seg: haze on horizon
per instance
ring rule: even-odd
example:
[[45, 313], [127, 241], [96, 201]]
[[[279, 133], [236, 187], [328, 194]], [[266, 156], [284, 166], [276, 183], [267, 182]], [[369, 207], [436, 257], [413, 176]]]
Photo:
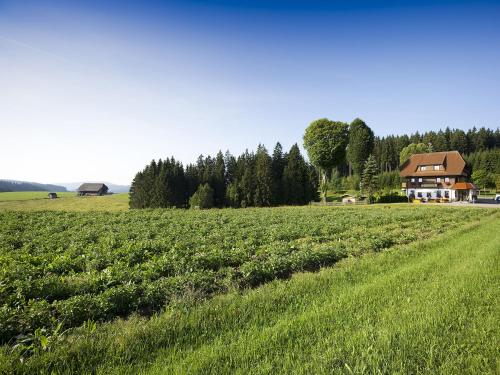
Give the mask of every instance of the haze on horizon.
[[40, 1], [0, 0], [0, 178], [50, 183], [92, 180], [129, 184], [135, 173], [152, 159], [173, 156], [185, 163], [194, 162], [199, 154], [215, 154], [219, 149], [237, 154], [262, 142], [270, 150], [278, 140], [287, 149], [294, 143], [301, 145], [304, 129], [313, 120], [323, 117], [349, 122], [358, 116], [366, 121], [376, 135], [399, 134], [450, 127], [465, 129], [483, 126], [494, 128], [500, 125], [498, 94], [500, 79], [500, 5], [493, 1], [224, 1]]

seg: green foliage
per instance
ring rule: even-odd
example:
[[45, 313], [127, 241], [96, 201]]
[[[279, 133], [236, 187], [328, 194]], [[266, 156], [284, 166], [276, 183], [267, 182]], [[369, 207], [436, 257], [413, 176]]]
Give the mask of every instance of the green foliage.
[[[257, 289], [233, 292], [199, 303], [191, 299], [177, 300], [162, 313], [147, 318], [136, 316], [106, 324], [97, 324], [87, 321], [81, 327], [58, 333], [42, 329], [31, 335], [35, 349], [24, 355], [20, 347], [5, 346], [0, 349], [0, 372], [5, 374], [70, 373], [134, 374], [141, 373], [215, 373], [219, 374], [248, 373], [380, 373], [495, 373], [498, 366], [498, 313], [499, 289], [495, 283], [498, 272], [498, 237], [500, 222], [490, 210], [428, 207], [397, 208], [359, 207], [355, 208], [282, 208], [258, 211], [299, 212], [302, 218], [306, 212], [311, 221], [326, 214], [330, 227], [322, 233], [320, 227], [314, 228], [309, 237], [297, 237], [294, 244], [308, 241], [307, 246], [283, 248], [261, 262], [249, 263], [238, 277], [265, 280], [275, 271], [282, 274], [287, 269], [315, 269], [343, 258], [355, 248], [368, 245], [375, 252], [391, 245], [391, 250], [348, 259], [318, 273], [300, 273], [285, 282], [271, 282]], [[364, 235], [364, 214], [384, 227], [377, 231], [368, 225], [369, 236]], [[347, 244], [352, 240], [351, 229], [363, 235], [354, 245], [343, 246], [339, 239], [348, 236]], [[156, 295], [172, 295], [170, 284], [160, 282]], [[202, 286], [207, 281], [195, 273], [196, 284]], [[454, 228], [448, 232], [443, 215]], [[444, 235], [435, 237], [441, 231], [447, 231]], [[287, 250], [294, 256], [286, 257]], [[246, 210], [243, 216], [255, 210]], [[204, 210], [203, 215], [214, 214]]]
[[496, 191], [499, 192], [500, 192], [500, 174], [497, 174], [496, 177], [495, 181]]
[[400, 160], [399, 158], [400, 165], [403, 165], [406, 161], [410, 159], [411, 155], [416, 154], [418, 154], [430, 152], [429, 150], [429, 146], [423, 143], [417, 143], [419, 144], [412, 143], [402, 149], [400, 155]]
[[273, 202], [273, 182], [272, 161], [267, 151], [263, 145], [259, 145], [256, 155], [255, 166], [255, 186], [254, 205], [259, 207], [270, 206]]
[[373, 151], [374, 143], [374, 133], [366, 124], [363, 120], [357, 118], [349, 125], [349, 141], [347, 151], [347, 159], [351, 164], [355, 174], [360, 175], [363, 171], [364, 164]]
[[494, 183], [493, 175], [485, 170], [481, 169], [478, 169], [473, 172], [471, 177], [473, 182], [481, 189], [489, 188], [495, 186]]
[[209, 184], [204, 184], [199, 186], [197, 190], [189, 200], [189, 204], [191, 208], [195, 208], [206, 209], [214, 207], [214, 191]]
[[396, 193], [383, 193], [381, 194], [375, 194], [375, 202], [378, 203], [403, 203], [408, 202], [408, 200], [407, 196]]
[[342, 122], [335, 122], [325, 118], [314, 121], [310, 124], [306, 130], [304, 136], [304, 146], [308, 153], [309, 158], [314, 165], [322, 169], [324, 172], [329, 173], [335, 167], [341, 164], [345, 159], [346, 148], [348, 141], [348, 125]]
[[401, 179], [398, 171], [394, 171], [390, 172], [383, 172], [378, 175], [378, 183], [379, 189], [387, 190], [400, 189], [401, 187]]
[[375, 158], [371, 154], [365, 163], [365, 164], [361, 181], [361, 191], [367, 195], [369, 202], [372, 202], [372, 198], [375, 192], [378, 188], [378, 170]]
[[0, 342], [7, 342], [19, 335], [33, 334], [38, 327], [53, 331], [59, 323], [65, 329], [83, 325], [87, 320], [104, 321], [136, 312], [152, 313], [187, 295], [203, 298], [233, 288], [244, 288], [297, 272], [331, 264], [341, 258], [380, 249], [380, 236], [392, 238], [391, 246], [417, 239], [423, 230], [428, 235], [453, 227], [455, 223], [485, 214], [478, 210], [455, 210], [439, 211], [448, 218], [445, 222], [430, 211], [419, 211], [409, 208], [386, 211], [382, 209], [346, 209], [341, 211], [327, 207], [284, 207], [269, 209], [225, 210], [135, 210], [115, 213], [107, 212], [72, 213], [56, 212], [0, 212], [0, 259], [2, 266], [0, 277]]

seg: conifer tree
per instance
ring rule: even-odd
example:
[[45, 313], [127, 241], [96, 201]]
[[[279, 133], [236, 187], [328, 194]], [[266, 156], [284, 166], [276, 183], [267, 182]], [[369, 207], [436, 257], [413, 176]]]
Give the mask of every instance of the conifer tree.
[[378, 170], [377, 166], [376, 161], [373, 155], [370, 155], [365, 163], [364, 169], [361, 181], [361, 188], [362, 192], [366, 194], [368, 198], [368, 202], [372, 203], [374, 194], [378, 187]]
[[272, 202], [272, 194], [273, 182], [271, 164], [271, 159], [266, 149], [263, 145], [259, 145], [255, 157], [255, 187], [254, 202], [255, 206], [270, 206]]
[[216, 156], [214, 168], [213, 175], [211, 179], [211, 186], [214, 191], [214, 205], [217, 207], [223, 207], [225, 203], [226, 189], [226, 168], [223, 154], [220, 150]]
[[285, 155], [283, 154], [282, 145], [278, 142], [275, 147], [273, 153], [271, 162], [272, 178], [272, 204], [277, 205], [282, 204], [284, 199], [283, 194], [283, 189], [282, 182], [283, 174], [286, 163]]
[[306, 165], [297, 144], [294, 144], [291, 148], [287, 158], [287, 163], [284, 169], [283, 176], [284, 203], [289, 205], [306, 204], [308, 199], [306, 187], [308, 183]]

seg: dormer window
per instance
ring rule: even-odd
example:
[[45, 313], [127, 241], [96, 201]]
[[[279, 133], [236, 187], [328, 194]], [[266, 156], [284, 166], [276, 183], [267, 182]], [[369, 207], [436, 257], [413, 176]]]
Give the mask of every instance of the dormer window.
[[422, 171], [426, 171], [427, 170], [427, 166], [421, 166], [420, 169]]
[[434, 165], [434, 170], [440, 170], [441, 169], [440, 165]]

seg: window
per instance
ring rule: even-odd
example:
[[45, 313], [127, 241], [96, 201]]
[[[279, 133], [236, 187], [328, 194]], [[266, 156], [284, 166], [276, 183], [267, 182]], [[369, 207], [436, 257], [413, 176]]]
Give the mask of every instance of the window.
[[448, 199], [449, 197], [449, 191], [447, 190], [446, 189], [444, 193], [446, 193], [444, 195], [446, 196], [444, 197]]
[[434, 170], [440, 170], [440, 165], [434, 165]]
[[411, 182], [415, 182], [415, 178], [411, 178]]
[[436, 180], [437, 183], [440, 183], [441, 182], [441, 178], [439, 177], [437, 177]]
[[418, 198], [422, 198], [422, 192], [418, 192], [417, 195]]
[[418, 181], [419, 182], [421, 183], [422, 182], [422, 178], [419, 178]]
[[431, 198], [432, 196], [431, 192], [427, 192], [427, 198]]
[[420, 170], [423, 171], [427, 170], [427, 166], [422, 166], [421, 165]]
[[439, 189], [437, 192], [436, 190], [436, 196], [437, 198], [441, 198], [442, 197], [441, 192]]
[[445, 177], [445, 182], [447, 183], [451, 182], [450, 181], [449, 177]]

